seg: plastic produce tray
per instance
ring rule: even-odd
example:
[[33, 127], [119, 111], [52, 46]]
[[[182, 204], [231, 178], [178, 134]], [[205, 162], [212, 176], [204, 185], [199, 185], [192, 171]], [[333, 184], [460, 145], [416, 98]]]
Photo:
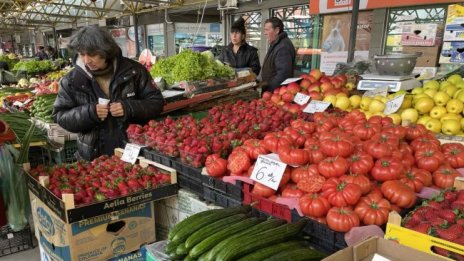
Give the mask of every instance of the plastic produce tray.
[[57, 164], [72, 163], [77, 161], [75, 154], [77, 151], [77, 141], [66, 141], [63, 146], [57, 148], [51, 147], [49, 149], [51, 155], [55, 164]]
[[173, 158], [164, 155], [157, 152], [156, 151], [145, 148], [142, 148], [142, 152], [144, 157], [155, 162], [157, 162], [169, 167], [172, 167], [172, 164]]
[[243, 201], [243, 182], [239, 181], [236, 181], [236, 184], [233, 184], [226, 182], [219, 178], [215, 178], [207, 175], [202, 175], [202, 181], [205, 187], [208, 187], [226, 195], [232, 199], [239, 201]]
[[203, 199], [204, 193], [204, 189], [203, 185], [200, 180], [192, 178], [190, 175], [179, 171], [177, 173], [177, 181], [179, 185], [180, 188], [182, 188], [186, 189]]
[[171, 167], [175, 169], [178, 172], [188, 175], [189, 178], [199, 182], [200, 183], [202, 183], [202, 169], [198, 168], [192, 167], [181, 162], [179, 158], [176, 158], [171, 161], [172, 165]]
[[225, 208], [238, 206], [242, 205], [242, 202], [231, 197], [214, 189], [204, 186], [206, 187], [203, 187], [204, 196], [204, 200], [208, 202], [209, 203], [214, 203], [214, 204]]
[[30, 249], [35, 247], [34, 245], [33, 236], [32, 232], [29, 226], [26, 226], [22, 231], [14, 232], [8, 225], [0, 228], [0, 257], [16, 253]]
[[286, 220], [288, 222], [292, 222], [292, 213], [289, 207], [272, 201], [268, 199], [251, 193], [251, 185], [244, 183], [243, 188], [244, 195], [243, 202], [244, 205], [251, 205], [255, 208], [268, 214], [275, 217]]

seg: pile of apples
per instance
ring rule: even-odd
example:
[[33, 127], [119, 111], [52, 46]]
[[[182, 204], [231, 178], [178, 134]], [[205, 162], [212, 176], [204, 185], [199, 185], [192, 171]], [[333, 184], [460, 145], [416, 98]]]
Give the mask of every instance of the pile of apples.
[[267, 91], [263, 93], [263, 99], [271, 102], [277, 105], [282, 106], [284, 110], [294, 112], [303, 110], [307, 105], [299, 105], [293, 102], [295, 95], [298, 93], [304, 94], [310, 96], [312, 100], [317, 100], [322, 101], [327, 96], [332, 96], [341, 93], [348, 95], [349, 91], [354, 89], [356, 86], [356, 80], [348, 75], [342, 74], [334, 76], [328, 76], [326, 75], [318, 69], [313, 69], [307, 74], [301, 74], [299, 77], [303, 79], [298, 82], [293, 82], [285, 86], [282, 86], [274, 90], [272, 93]]

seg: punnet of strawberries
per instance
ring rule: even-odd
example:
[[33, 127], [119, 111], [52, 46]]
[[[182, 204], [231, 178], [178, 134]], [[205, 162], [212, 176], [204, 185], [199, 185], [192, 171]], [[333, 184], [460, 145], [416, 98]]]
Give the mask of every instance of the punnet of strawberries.
[[[457, 191], [452, 189], [443, 191], [436, 197], [428, 201], [423, 202], [423, 204], [407, 215], [403, 220], [403, 226], [410, 229], [455, 243], [462, 245], [464, 245], [464, 190]], [[433, 249], [435, 253], [457, 260], [464, 260], [464, 256], [435, 246]]]
[[461, 175], [456, 169], [464, 167], [464, 145], [456, 143], [440, 144], [437, 138], [422, 125], [400, 126], [393, 124], [391, 118], [374, 116], [367, 119], [361, 111], [353, 110], [347, 114], [321, 113], [314, 114], [314, 122], [299, 120], [292, 121], [290, 126], [281, 131], [269, 133], [262, 139], [253, 138], [244, 141], [242, 145], [235, 148], [226, 159], [217, 154], [210, 154], [206, 160], [206, 171], [210, 176], [219, 177], [226, 175], [251, 177], [257, 156], [275, 152], [287, 166], [277, 191], [258, 183], [253, 186], [252, 193], [273, 200], [277, 196], [297, 198], [302, 214], [328, 224], [331, 229], [341, 232], [347, 232], [353, 227], [363, 225], [382, 225], [387, 222], [389, 212], [393, 210], [399, 211], [413, 207], [417, 201], [417, 194], [425, 187], [433, 187], [441, 189], [451, 188], [456, 177]]
[[188, 115], [175, 119], [168, 117], [162, 121], [151, 120], [145, 126], [131, 125], [126, 130], [129, 142], [145, 145], [165, 155], [173, 157], [180, 157], [183, 162], [195, 167], [200, 167], [204, 165], [206, 158], [209, 154], [216, 153], [226, 157], [235, 146], [242, 144], [245, 140], [253, 138], [263, 138], [269, 132], [281, 130], [290, 125], [291, 121], [297, 118], [308, 119], [312, 116], [301, 111], [293, 113], [286, 111], [269, 101], [265, 101], [261, 99], [248, 102], [242, 101], [221, 106], [216, 106], [209, 110], [207, 116], [201, 120], [197, 120]]
[[87, 204], [128, 195], [146, 189], [156, 188], [171, 183], [171, 175], [163, 172], [152, 166], [144, 168], [139, 165], [133, 165], [125, 162], [116, 156], [102, 156], [90, 162], [79, 161], [71, 164], [57, 165], [52, 167], [38, 166], [30, 171], [30, 175], [37, 179], [41, 176], [48, 176], [49, 180], [48, 189], [60, 199], [63, 193], [74, 194], [74, 200], [76, 205]]

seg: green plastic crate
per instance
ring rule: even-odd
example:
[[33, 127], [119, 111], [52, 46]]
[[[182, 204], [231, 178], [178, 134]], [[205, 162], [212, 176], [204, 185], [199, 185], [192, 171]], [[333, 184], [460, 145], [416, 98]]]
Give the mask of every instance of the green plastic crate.
[[72, 163], [77, 161], [75, 154], [77, 150], [77, 141], [66, 141], [64, 145], [60, 147], [56, 147], [50, 146], [49, 150], [54, 163], [59, 164]]

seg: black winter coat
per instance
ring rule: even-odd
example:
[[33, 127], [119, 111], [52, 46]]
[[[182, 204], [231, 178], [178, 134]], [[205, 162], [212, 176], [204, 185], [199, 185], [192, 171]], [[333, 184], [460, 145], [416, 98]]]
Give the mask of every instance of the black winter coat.
[[238, 54], [234, 54], [233, 49], [233, 44], [231, 43], [225, 47], [223, 51], [218, 58], [220, 61], [229, 65], [233, 68], [243, 68], [247, 67], [251, 68], [253, 72], [257, 75], [259, 75], [261, 68], [258, 53], [256, 48], [251, 46], [245, 42], [240, 47], [237, 53]]
[[289, 78], [293, 77], [295, 60], [295, 49], [290, 39], [288, 38], [287, 33], [284, 32], [280, 34], [279, 33], [278, 37], [270, 46], [263, 63], [261, 78], [264, 84], [264, 89], [272, 92], [276, 88], [280, 86], [282, 82]]
[[111, 81], [109, 98], [111, 102], [121, 102], [124, 109], [124, 116], [115, 118], [109, 113], [107, 118], [103, 122], [98, 118], [96, 112], [96, 106], [99, 96], [103, 98], [97, 82], [82, 66], [77, 65], [75, 60], [75, 69], [64, 76], [60, 83], [60, 89], [54, 105], [53, 118], [60, 126], [69, 131], [78, 134], [78, 159], [91, 160], [103, 154], [112, 155], [115, 147], [122, 147], [126, 137], [126, 129], [130, 123], [143, 124], [161, 113], [164, 105], [164, 100], [160, 91], [156, 86], [147, 70], [140, 64], [120, 55], [117, 59], [115, 72]]

